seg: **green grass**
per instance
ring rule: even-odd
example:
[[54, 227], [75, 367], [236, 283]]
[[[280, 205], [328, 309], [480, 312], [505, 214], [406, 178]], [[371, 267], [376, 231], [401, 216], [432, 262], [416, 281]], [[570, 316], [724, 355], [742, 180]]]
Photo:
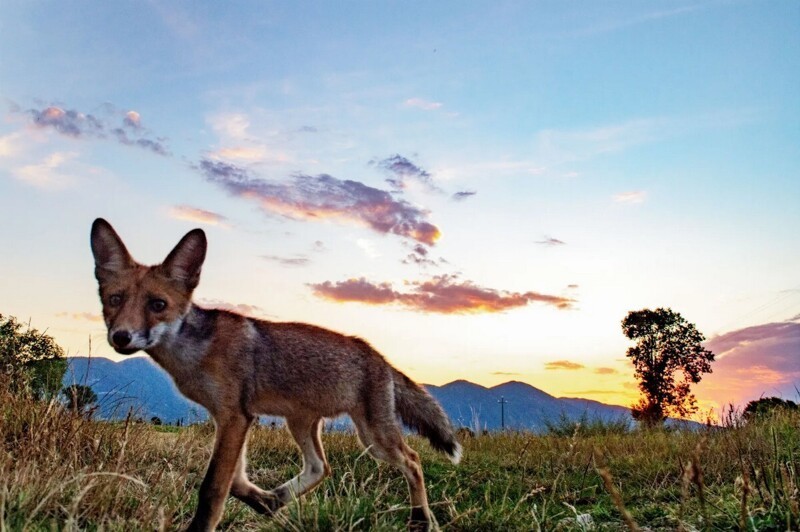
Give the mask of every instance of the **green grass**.
[[[800, 530], [797, 475], [800, 470], [800, 415], [787, 413], [757, 422], [698, 432], [602, 430], [598, 425], [589, 430], [539, 436], [523, 433], [496, 434], [465, 439], [463, 463], [455, 467], [420, 439], [412, 436], [410, 444], [421, 452], [432, 509], [442, 530], [580, 530], [588, 513], [596, 530], [626, 530], [623, 508], [634, 524], [654, 530]], [[178, 429], [138, 423], [107, 423], [71, 415], [58, 406], [0, 392], [0, 530], [138, 530], [171, 529], [189, 524], [213, 439], [209, 426], [195, 426]], [[233, 530], [300, 531], [329, 530], [403, 530], [409, 514], [406, 483], [397, 471], [364, 455], [353, 434], [332, 433], [322, 436], [334, 474], [310, 494], [268, 519], [230, 498], [220, 528]], [[250, 478], [267, 489], [297, 474], [301, 460], [287, 432], [258, 426], [249, 437]]]

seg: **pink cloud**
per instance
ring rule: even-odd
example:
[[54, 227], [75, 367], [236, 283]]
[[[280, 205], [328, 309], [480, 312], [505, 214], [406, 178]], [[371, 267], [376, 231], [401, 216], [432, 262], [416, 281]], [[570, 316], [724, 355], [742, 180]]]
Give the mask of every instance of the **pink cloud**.
[[333, 283], [329, 281], [310, 285], [315, 295], [321, 298], [339, 302], [358, 302], [375, 305], [398, 304], [417, 311], [447, 314], [494, 313], [525, 306], [531, 303], [540, 302], [562, 309], [569, 309], [575, 301], [569, 298], [532, 292], [512, 292], [483, 287], [468, 281], [460, 281], [453, 275], [439, 275], [428, 280], [408, 283], [411, 289], [405, 292], [396, 291], [390, 283], [373, 283], [363, 278], [349, 280]]
[[741, 406], [759, 397], [776, 395], [791, 398], [797, 398], [796, 386], [800, 388], [800, 323], [785, 322], [766, 324], [740, 329], [714, 337], [706, 342], [706, 347], [718, 356], [712, 366], [713, 373], [705, 377], [696, 387], [696, 395], [700, 398], [713, 401], [720, 405], [733, 404]]

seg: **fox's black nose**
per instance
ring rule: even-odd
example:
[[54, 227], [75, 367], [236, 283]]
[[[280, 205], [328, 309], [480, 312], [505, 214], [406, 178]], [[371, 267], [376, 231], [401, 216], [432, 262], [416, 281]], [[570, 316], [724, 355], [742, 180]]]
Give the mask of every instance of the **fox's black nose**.
[[112, 333], [112, 340], [116, 347], [125, 347], [131, 342], [132, 338], [131, 334], [128, 331], [123, 330]]

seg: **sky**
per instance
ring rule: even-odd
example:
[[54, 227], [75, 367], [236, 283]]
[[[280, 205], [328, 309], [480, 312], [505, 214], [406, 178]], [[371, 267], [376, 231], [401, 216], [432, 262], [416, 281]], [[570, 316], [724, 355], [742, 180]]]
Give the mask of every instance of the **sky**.
[[696, 390], [703, 410], [777, 394], [797, 399], [800, 372], [800, 4], [795, 1], [675, 1], [663, 2], [209, 2], [205, 3], [4, 1], [0, 6], [0, 222], [5, 231], [0, 259], [0, 310], [53, 335], [69, 354], [117, 357], [106, 343], [88, 239], [93, 219], [106, 217], [140, 263], [159, 263], [187, 230], [202, 227], [210, 243], [196, 302], [271, 320], [309, 322], [365, 338], [412, 378], [434, 385], [462, 378], [488, 386], [516, 379], [554, 394], [628, 405], [638, 396], [620, 324], [628, 311], [669, 306], [701, 330], [718, 359]]

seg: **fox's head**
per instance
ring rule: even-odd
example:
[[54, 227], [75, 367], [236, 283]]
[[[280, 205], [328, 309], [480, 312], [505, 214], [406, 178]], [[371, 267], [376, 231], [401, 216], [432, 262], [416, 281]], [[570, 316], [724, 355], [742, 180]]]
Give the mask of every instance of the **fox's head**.
[[155, 347], [165, 338], [178, 330], [190, 306], [192, 293], [199, 282], [201, 267], [205, 258], [207, 243], [204, 231], [195, 229], [186, 234], [160, 265], [146, 266], [137, 263], [133, 260], [120, 238], [109, 223], [103, 219], [99, 218], [94, 221], [91, 231], [91, 247], [95, 261], [95, 275], [99, 283], [99, 292], [103, 307], [103, 316], [108, 329], [108, 341], [119, 354], [130, 354]]

